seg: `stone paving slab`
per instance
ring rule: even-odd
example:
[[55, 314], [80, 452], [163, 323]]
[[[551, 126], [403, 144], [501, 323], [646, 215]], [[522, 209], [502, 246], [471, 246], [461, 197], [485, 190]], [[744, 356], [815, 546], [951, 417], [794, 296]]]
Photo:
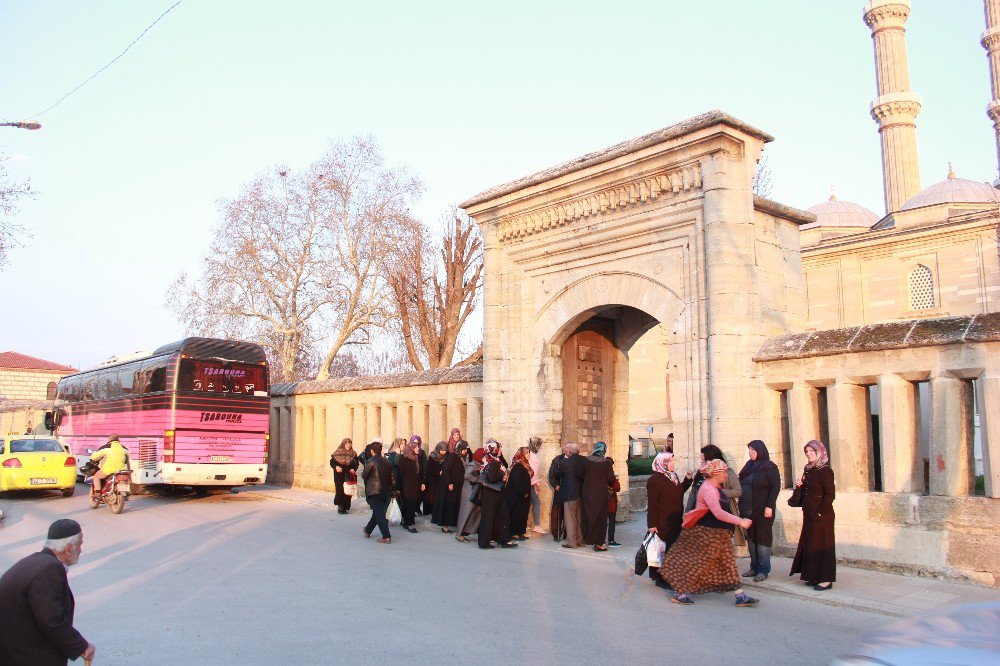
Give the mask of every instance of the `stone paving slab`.
[[[893, 616], [906, 617], [939, 607], [1000, 600], [1000, 590], [958, 582], [880, 572], [840, 565], [837, 571], [838, 580], [830, 591], [821, 592], [804, 585], [797, 576], [786, 575], [791, 566], [791, 558], [773, 557], [772, 574], [767, 580], [757, 583], [745, 578], [745, 587], [755, 594], [788, 596], [828, 605], [847, 607]], [[561, 549], [567, 557], [610, 559], [630, 568], [645, 528], [644, 514], [637, 514], [633, 520], [618, 525], [616, 538], [623, 546], [600, 554], [587, 547], [568, 551]], [[264, 485], [237, 491], [243, 493], [253, 493], [273, 499], [333, 508], [332, 493], [303, 489]], [[549, 535], [534, 535], [521, 546], [531, 548], [557, 548]], [[352, 513], [367, 513], [367, 506], [362, 499], [353, 506]], [[737, 566], [741, 572], [749, 566], [748, 558], [740, 558]]]

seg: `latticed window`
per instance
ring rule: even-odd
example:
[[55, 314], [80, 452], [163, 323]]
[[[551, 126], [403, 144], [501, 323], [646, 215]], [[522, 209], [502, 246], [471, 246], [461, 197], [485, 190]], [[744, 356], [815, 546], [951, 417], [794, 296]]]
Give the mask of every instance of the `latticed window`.
[[921, 264], [915, 267], [909, 274], [909, 302], [911, 310], [919, 310], [933, 308], [935, 305], [935, 299], [933, 283], [933, 274], [930, 268]]

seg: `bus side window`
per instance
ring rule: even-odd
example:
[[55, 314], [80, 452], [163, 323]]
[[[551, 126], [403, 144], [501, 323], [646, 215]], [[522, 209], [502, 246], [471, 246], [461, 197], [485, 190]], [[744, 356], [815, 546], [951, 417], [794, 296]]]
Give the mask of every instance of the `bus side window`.
[[149, 385], [147, 389], [150, 392], [164, 391], [166, 387], [165, 383], [166, 375], [166, 367], [159, 367], [152, 370], [150, 377]]

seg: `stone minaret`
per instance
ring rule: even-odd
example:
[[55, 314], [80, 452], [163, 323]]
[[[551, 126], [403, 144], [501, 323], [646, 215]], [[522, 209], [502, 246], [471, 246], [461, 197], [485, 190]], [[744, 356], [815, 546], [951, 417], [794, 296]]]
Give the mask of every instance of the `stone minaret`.
[[[996, 137], [998, 160], [998, 168], [1000, 168], [1000, 0], [984, 0], [986, 20], [986, 29], [981, 38], [981, 44], [987, 51], [990, 68], [992, 96], [987, 108], [987, 115], [993, 120]], [[999, 178], [994, 184], [1000, 184]]]
[[[904, 25], [910, 13], [910, 0], [869, 0], [865, 6], [863, 18], [867, 26], [871, 29], [875, 55], [877, 96], [871, 103], [871, 116], [878, 123], [881, 141], [886, 212], [891, 213], [900, 209], [903, 203], [920, 191], [920, 184], [916, 143], [915, 120], [921, 108], [921, 97], [911, 91], [910, 87]], [[996, 0], [985, 0], [990, 3]]]

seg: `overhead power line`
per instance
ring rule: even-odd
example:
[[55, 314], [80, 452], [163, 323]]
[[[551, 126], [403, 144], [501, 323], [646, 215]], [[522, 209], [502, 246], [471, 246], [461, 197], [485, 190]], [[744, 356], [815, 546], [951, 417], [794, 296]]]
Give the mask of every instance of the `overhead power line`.
[[167, 9], [148, 26], [118, 55], [81, 83], [64, 95], [52, 105], [39, 113], [28, 116], [35, 118], [39, 117], [56, 107], [66, 99], [102, 73], [109, 67], [121, 58], [150, 30], [171, 11], [180, 4], [184, 0], [178, 0]]

